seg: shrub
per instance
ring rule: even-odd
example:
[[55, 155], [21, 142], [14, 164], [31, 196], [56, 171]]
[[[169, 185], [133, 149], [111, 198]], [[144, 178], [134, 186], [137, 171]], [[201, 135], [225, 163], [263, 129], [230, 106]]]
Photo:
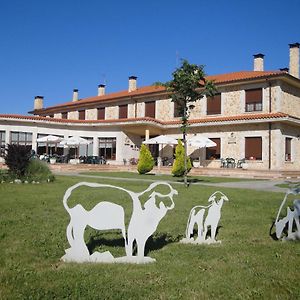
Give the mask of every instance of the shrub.
[[[172, 171], [173, 176], [178, 177], [180, 177], [184, 175], [184, 147], [181, 141], [179, 140], [175, 150], [175, 160], [173, 164]], [[190, 159], [191, 158], [187, 158], [187, 172], [189, 172], [191, 170], [192, 166]]]
[[29, 164], [26, 170], [25, 175], [26, 180], [30, 182], [33, 181], [43, 182], [44, 181], [48, 182], [49, 181], [54, 181], [54, 176], [46, 163], [47, 162], [41, 161], [38, 159], [32, 159]]
[[142, 144], [140, 151], [139, 159], [137, 169], [139, 173], [140, 174], [144, 174], [151, 171], [153, 169], [154, 165], [154, 160], [148, 147], [144, 144]]
[[24, 145], [10, 144], [9, 143], [5, 156], [5, 162], [8, 167], [10, 175], [19, 179], [23, 177], [26, 171], [26, 169], [29, 163], [31, 155], [31, 149]]

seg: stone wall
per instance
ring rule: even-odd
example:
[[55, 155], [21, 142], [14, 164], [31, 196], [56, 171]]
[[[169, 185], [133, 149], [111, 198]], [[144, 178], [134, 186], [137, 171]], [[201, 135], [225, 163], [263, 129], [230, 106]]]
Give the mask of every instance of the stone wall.
[[283, 112], [299, 118], [300, 118], [300, 93], [299, 89], [297, 89], [286, 84], [282, 84], [281, 88], [282, 92], [281, 101], [281, 112]]
[[118, 106], [107, 106], [105, 109], [105, 119], [109, 120], [110, 119], [118, 119], [118, 116], [119, 110]]
[[77, 120], [79, 119], [79, 112], [77, 111], [71, 111], [69, 112], [68, 113], [68, 119]]
[[54, 119], [55, 118], [61, 119], [62, 117], [62, 113], [55, 113], [54, 115]]
[[87, 109], [86, 112], [85, 116], [86, 120], [97, 120], [97, 108], [93, 108], [95, 109]]
[[157, 100], [156, 103], [156, 117], [157, 119], [165, 121], [174, 119], [174, 103], [170, 100], [172, 99], [165, 99], [161, 100]]

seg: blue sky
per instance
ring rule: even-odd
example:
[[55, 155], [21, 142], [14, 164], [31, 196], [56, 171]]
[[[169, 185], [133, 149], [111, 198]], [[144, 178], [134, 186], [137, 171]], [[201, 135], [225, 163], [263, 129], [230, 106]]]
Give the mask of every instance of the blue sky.
[[0, 113], [27, 114], [33, 107], [33, 100], [36, 95], [44, 95], [44, 106], [50, 106], [71, 100], [73, 88], [79, 89], [79, 98], [97, 95], [97, 84], [106, 83], [106, 93], [128, 89], [128, 75], [138, 75], [138, 86], [150, 85], [156, 81], [167, 81], [178, 64], [178, 58], [184, 58], [193, 63], [205, 65], [205, 71], [209, 75], [253, 69], [253, 54], [260, 53], [265, 54], [265, 70], [271, 70], [289, 66], [289, 43], [300, 42], [300, 0], [257, 0], [245, 1], [231, 0], [197, 1], [164, 0], [138, 1], [56, 0], [47, 1], [35, 0], [0, 0]]

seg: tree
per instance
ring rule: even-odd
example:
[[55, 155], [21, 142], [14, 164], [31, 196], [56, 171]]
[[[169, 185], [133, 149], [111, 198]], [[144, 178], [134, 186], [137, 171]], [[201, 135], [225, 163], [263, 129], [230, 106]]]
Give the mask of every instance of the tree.
[[187, 179], [188, 168], [187, 167], [187, 153], [186, 136], [188, 128], [188, 122], [190, 113], [194, 107], [194, 103], [202, 98], [206, 95], [211, 97], [215, 92], [215, 87], [213, 82], [205, 80], [204, 66], [202, 65], [191, 64], [186, 60], [182, 60], [182, 65], [173, 72], [172, 75], [173, 79], [170, 81], [163, 84], [167, 89], [170, 93], [171, 99], [172, 97], [172, 102], [176, 103], [178, 109], [181, 117], [181, 129], [183, 134], [184, 154], [184, 180], [185, 186], [188, 186]]
[[[185, 173], [185, 167], [184, 158], [185, 160], [184, 151], [184, 147], [181, 141], [179, 140], [175, 150], [175, 160], [172, 168], [172, 172], [173, 176], [178, 177], [180, 177], [184, 175]], [[186, 166], [187, 164], [187, 173], [191, 170], [192, 166], [192, 165], [189, 157], [187, 160]]]
[[31, 158], [31, 149], [24, 145], [10, 144], [8, 144], [7, 149], [7, 151], [5, 157], [5, 162], [8, 167], [10, 173], [14, 176], [18, 178], [22, 178], [24, 175]]
[[154, 160], [148, 147], [144, 144], [142, 144], [140, 151], [139, 160], [137, 168], [139, 174], [144, 174], [149, 172], [153, 169], [154, 165]]

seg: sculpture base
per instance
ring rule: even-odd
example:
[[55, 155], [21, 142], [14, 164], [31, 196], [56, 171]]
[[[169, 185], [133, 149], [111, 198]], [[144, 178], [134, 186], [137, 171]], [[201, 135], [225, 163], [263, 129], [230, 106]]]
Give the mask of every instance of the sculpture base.
[[66, 249], [66, 253], [61, 259], [62, 261], [67, 262], [86, 263], [84, 262], [95, 263], [118, 263], [139, 264], [143, 264], [152, 263], [156, 261], [156, 260], [150, 257], [127, 256], [122, 257], [118, 257], [116, 258], [108, 251], [102, 253], [98, 252], [94, 252], [92, 255], [80, 256], [80, 257], [71, 253], [70, 249]]
[[182, 238], [184, 239], [180, 240], [180, 243], [187, 244], [198, 244], [196, 245], [203, 244], [208, 244], [206, 245], [213, 244], [220, 244], [221, 242], [222, 241], [217, 241], [213, 239], [209, 238], [205, 240], [200, 238], [195, 239], [191, 238]]

